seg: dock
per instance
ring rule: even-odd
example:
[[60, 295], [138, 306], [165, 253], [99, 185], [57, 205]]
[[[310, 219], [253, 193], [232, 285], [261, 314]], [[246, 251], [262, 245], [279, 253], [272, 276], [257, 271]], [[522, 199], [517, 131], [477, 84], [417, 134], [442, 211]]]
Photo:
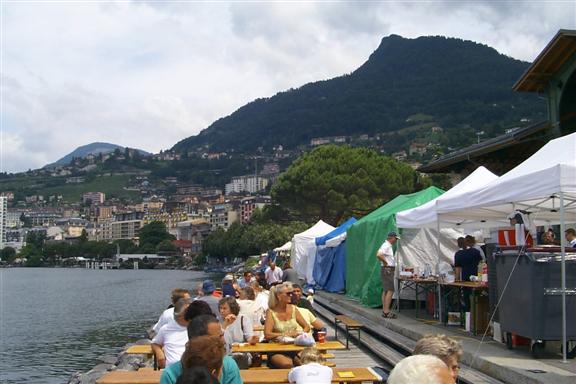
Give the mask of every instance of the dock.
[[[549, 351], [540, 359], [533, 359], [528, 349], [520, 347], [510, 350], [504, 345], [487, 336], [483, 340], [482, 335], [474, 336], [460, 328], [442, 325], [433, 319], [417, 319], [413, 310], [402, 310], [396, 319], [385, 319], [381, 317], [381, 308], [366, 308], [358, 302], [342, 294], [317, 291], [315, 295], [315, 309], [325, 322], [333, 322], [336, 315], [344, 314], [359, 321], [364, 325], [359, 344], [356, 336], [352, 331], [350, 338], [352, 342], [350, 346], [370, 356], [382, 367], [389, 370], [402, 358], [411, 354], [417, 340], [427, 334], [444, 334], [460, 341], [464, 350], [459, 382], [479, 384], [542, 384], [546, 383], [569, 384], [576, 384], [576, 361], [573, 359], [563, 364], [558, 344], [558, 352]], [[339, 340], [345, 342], [344, 332], [338, 331]], [[341, 364], [349, 365], [351, 359], [347, 358]], [[344, 354], [348, 351], [337, 351]], [[371, 364], [364, 362], [363, 366]]]

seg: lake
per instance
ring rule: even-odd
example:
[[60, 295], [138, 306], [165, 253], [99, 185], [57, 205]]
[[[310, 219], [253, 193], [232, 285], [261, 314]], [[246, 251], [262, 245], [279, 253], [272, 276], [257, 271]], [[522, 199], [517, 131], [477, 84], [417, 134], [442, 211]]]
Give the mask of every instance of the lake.
[[167, 270], [100, 270], [49, 268], [0, 268], [0, 383], [40, 383], [45, 384], [66, 383], [72, 374], [77, 371], [85, 372], [100, 362], [99, 358], [105, 355], [116, 356], [126, 344], [145, 337], [145, 330], [155, 323], [160, 314], [170, 303], [170, 290], [179, 287], [192, 290], [207, 276], [202, 272]]

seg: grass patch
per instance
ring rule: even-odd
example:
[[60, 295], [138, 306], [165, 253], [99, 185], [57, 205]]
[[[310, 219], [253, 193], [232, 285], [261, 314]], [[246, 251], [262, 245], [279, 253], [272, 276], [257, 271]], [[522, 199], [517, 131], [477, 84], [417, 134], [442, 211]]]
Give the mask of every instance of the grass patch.
[[130, 177], [129, 175], [115, 175], [111, 176], [98, 176], [93, 180], [78, 184], [67, 184], [60, 186], [50, 187], [42, 189], [42, 193], [46, 196], [61, 194], [66, 202], [78, 202], [82, 199], [82, 194], [88, 192], [102, 192], [106, 194], [106, 199], [115, 197], [118, 198], [124, 198], [132, 200], [136, 200], [140, 198], [140, 193], [136, 191], [127, 191], [123, 188], [128, 186]]

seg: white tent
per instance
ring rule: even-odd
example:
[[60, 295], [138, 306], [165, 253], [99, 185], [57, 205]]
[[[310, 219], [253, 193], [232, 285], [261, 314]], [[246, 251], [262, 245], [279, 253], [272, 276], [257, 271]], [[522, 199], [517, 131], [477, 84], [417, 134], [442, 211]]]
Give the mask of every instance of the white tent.
[[336, 228], [320, 220], [319, 220], [315, 225], [303, 232], [295, 235], [292, 240], [291, 262], [293, 267], [297, 272], [299, 277], [305, 279], [310, 284], [314, 284], [314, 280], [312, 275], [316, 253], [316, 246], [315, 239], [325, 235]]
[[279, 247], [275, 248], [274, 249], [275, 253], [276, 252], [288, 251], [291, 250], [292, 246], [292, 242], [290, 240], [283, 245]]
[[[438, 203], [438, 211], [442, 221], [446, 219], [480, 223], [484, 220], [493, 219], [499, 219], [517, 209], [528, 211], [532, 222], [536, 224], [559, 223], [561, 228], [562, 260], [562, 302], [563, 322], [562, 326], [563, 336], [562, 345], [566, 345], [566, 303], [565, 248], [566, 244], [564, 234], [566, 222], [576, 222], [576, 132], [551, 141], [524, 162], [499, 178], [480, 189], [467, 194], [465, 204], [455, 199], [444, 199]], [[563, 348], [563, 358], [566, 362], [566, 348]]]
[[498, 178], [497, 176], [481, 165], [472, 173], [455, 186], [440, 196], [422, 205], [396, 214], [396, 223], [399, 228], [439, 228], [448, 227], [452, 228], [457, 227], [459, 223], [455, 222], [446, 221], [438, 225], [439, 220], [437, 210], [438, 203], [445, 199], [452, 199], [459, 202], [464, 206], [467, 202], [467, 195], [473, 191], [481, 188]]
[[531, 212], [530, 217], [536, 225], [545, 225], [551, 223], [560, 223], [560, 198], [564, 199], [565, 222], [576, 222], [576, 133], [550, 141], [528, 159], [504, 175], [481, 188], [466, 194], [464, 202], [458, 196], [440, 200], [437, 205], [441, 221], [448, 220], [463, 224], [473, 223], [477, 226], [492, 227], [489, 222], [495, 220], [506, 220], [507, 215], [517, 209]]

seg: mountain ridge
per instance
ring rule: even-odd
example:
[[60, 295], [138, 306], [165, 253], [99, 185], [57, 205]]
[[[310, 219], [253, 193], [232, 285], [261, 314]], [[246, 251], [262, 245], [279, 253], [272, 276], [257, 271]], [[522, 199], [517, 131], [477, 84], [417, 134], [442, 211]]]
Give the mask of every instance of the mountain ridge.
[[483, 130], [494, 137], [521, 120], [534, 121], [545, 118], [545, 104], [532, 95], [514, 93], [511, 88], [514, 83], [528, 67], [528, 63], [505, 56], [487, 45], [453, 38], [430, 36], [407, 39], [397, 35], [382, 38], [380, 45], [361, 66], [351, 73], [334, 78], [305, 84], [301, 87], [280, 92], [270, 98], [260, 98], [246, 104], [227, 116], [217, 120], [197, 135], [188, 137], [175, 144], [172, 149], [176, 151], [192, 150], [207, 145], [213, 151], [252, 151], [259, 147], [269, 148], [280, 144], [289, 149], [308, 142], [315, 137], [384, 133], [393, 133], [407, 126], [406, 121], [409, 116], [420, 113], [433, 116], [436, 123], [447, 129], [447, 134], [454, 136], [448, 145], [470, 145], [474, 137], [474, 130]]
[[[55, 162], [46, 165], [42, 168], [53, 168], [59, 166], [64, 166], [70, 164], [74, 158], [83, 158], [91, 154], [93, 155], [104, 154], [108, 153], [113, 152], [117, 149], [123, 151], [126, 147], [110, 143], [102, 142], [94, 142], [84, 145], [80, 146], [68, 154], [64, 156]], [[141, 154], [147, 156], [151, 154], [141, 149], [136, 149]]]

